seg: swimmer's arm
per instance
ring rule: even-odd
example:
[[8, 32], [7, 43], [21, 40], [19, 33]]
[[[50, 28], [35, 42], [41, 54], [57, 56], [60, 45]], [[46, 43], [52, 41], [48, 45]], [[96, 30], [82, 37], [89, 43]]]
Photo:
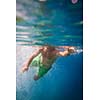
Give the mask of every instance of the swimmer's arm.
[[60, 56], [66, 56], [70, 54], [68, 51], [68, 50], [61, 52], [57, 52], [57, 55]]
[[59, 46], [56, 48], [60, 48], [67, 49], [71, 47], [74, 47], [72, 46]]
[[28, 67], [29, 67], [30, 64], [35, 57], [40, 53], [41, 53], [42, 49], [41, 48], [36, 51], [37, 52], [32, 53], [25, 63], [25, 66]]

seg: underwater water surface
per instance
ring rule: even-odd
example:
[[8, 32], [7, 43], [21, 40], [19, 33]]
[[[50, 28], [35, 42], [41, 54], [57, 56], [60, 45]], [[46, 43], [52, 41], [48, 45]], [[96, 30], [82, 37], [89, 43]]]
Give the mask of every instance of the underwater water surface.
[[[17, 45], [21, 44], [22, 45], [42, 45], [46, 44], [57, 45], [67, 45], [82, 46], [83, 25], [82, 0], [80, 0], [75, 4], [72, 3], [71, 0], [46, 0], [45, 2], [41, 2], [38, 0], [17, 0], [16, 7], [16, 37]], [[55, 42], [56, 40], [56, 44]]]
[[[82, 10], [83, 8], [82, 4], [82, 0], [78, 0], [77, 3], [73, 4], [70, 0], [45, 0], [41, 2], [41, 0], [16, 0], [16, 100], [82, 100], [83, 98], [83, 54], [82, 50], [83, 44], [83, 14]], [[78, 50], [78, 52], [74, 54], [67, 57], [59, 57], [52, 66], [50, 70], [44, 77], [37, 81], [34, 81], [33, 78], [34, 74], [36, 73], [37, 69], [30, 68], [27, 72], [23, 73], [24, 74], [20, 73], [20, 70], [23, 64], [29, 56], [34, 50], [35, 53], [35, 48], [32, 47], [37, 46], [45, 45], [46, 44], [51, 44], [49, 45], [59, 46], [66, 45], [75, 46]]]

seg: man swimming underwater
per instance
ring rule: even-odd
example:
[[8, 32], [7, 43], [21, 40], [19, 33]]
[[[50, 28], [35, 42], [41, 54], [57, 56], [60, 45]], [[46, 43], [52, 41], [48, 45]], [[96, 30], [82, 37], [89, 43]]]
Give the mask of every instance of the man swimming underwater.
[[[49, 71], [52, 66], [52, 65], [57, 58], [57, 57], [62, 56], [66, 56], [70, 55], [70, 54], [75, 52], [75, 48], [72, 46], [60, 46], [56, 47], [47, 45], [48, 46], [38, 47], [38, 50], [36, 52], [32, 53], [32, 54], [29, 58], [25, 63], [21, 70], [23, 72], [27, 71], [29, 68], [30, 63], [32, 66], [38, 66], [39, 68], [38, 72], [35, 76], [34, 74], [34, 80], [37, 80], [43, 76]], [[60, 51], [57, 49], [61, 48], [65, 50], [64, 51]]]

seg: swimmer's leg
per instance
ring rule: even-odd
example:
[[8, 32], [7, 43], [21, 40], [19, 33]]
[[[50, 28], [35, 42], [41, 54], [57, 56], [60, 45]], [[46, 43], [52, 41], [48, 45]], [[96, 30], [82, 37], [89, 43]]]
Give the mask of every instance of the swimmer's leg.
[[41, 67], [39, 67], [39, 71], [36, 76], [35, 74], [34, 76], [34, 80], [37, 80], [44, 76], [49, 70], [51, 68], [47, 68], [43, 66]]

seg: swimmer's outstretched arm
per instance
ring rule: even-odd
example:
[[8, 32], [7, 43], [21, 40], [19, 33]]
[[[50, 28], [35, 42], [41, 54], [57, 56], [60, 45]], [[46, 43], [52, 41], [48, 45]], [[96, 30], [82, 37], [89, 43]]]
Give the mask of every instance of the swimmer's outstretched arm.
[[21, 72], [27, 71], [29, 67], [29, 66], [32, 61], [42, 50], [42, 48], [39, 48], [36, 52], [31, 54], [30, 56], [24, 64], [21, 70]]
[[[70, 54], [75, 52], [75, 47], [71, 46], [65, 46], [63, 48], [66, 50], [62, 51], [58, 51], [57, 54], [59, 56], [66, 56]], [[62, 46], [61, 45], [61, 47], [62, 47]]]
[[59, 46], [56, 48], [60, 48], [67, 49], [71, 47], [74, 47], [72, 46]]
[[69, 54], [68, 50], [66, 50], [62, 52], [60, 51], [56, 54], [59, 56], [65, 56], [69, 55]]

